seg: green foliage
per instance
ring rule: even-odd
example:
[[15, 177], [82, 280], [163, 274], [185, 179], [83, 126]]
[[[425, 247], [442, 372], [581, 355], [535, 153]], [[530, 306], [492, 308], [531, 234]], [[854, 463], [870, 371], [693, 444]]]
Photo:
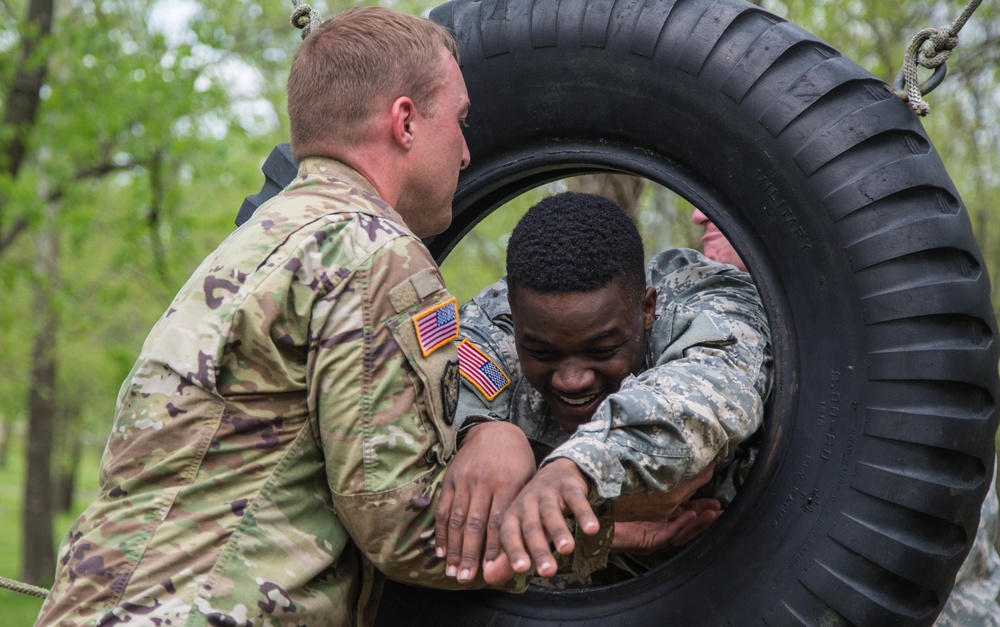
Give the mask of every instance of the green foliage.
[[[44, 279], [39, 273], [35, 238], [42, 229], [59, 232], [59, 273], [56, 296], [49, 305], [59, 316], [59, 330], [49, 339], [57, 354], [56, 470], [65, 471], [74, 444], [81, 443], [91, 455], [99, 455], [109, 430], [117, 392], [151, 326], [197, 263], [232, 230], [234, 216], [244, 196], [260, 187], [260, 165], [272, 146], [286, 136], [282, 103], [283, 73], [300, 37], [287, 23], [289, 6], [265, 15], [250, 3], [222, 3], [197, 15], [189, 32], [165, 33], [148, 19], [170, 2], [112, 1], [59, 4], [53, 35], [45, 50], [48, 70], [37, 121], [29, 137], [28, 156], [16, 180], [0, 179], [0, 235], [24, 218], [28, 226], [10, 247], [0, 250], [0, 332], [4, 359], [0, 361], [0, 422], [24, 425], [32, 345], [38, 330], [34, 295]], [[13, 59], [26, 5], [0, 5], [0, 60]], [[12, 64], [3, 63], [0, 78], [0, 107], [6, 104]], [[18, 505], [0, 512], [0, 524], [19, 527]], [[254, 44], [257, 32], [272, 32], [265, 47]], [[56, 525], [57, 536], [65, 532], [68, 522]], [[21, 479], [11, 484], [21, 491]]]
[[524, 194], [500, 207], [478, 223], [456, 246], [449, 254], [442, 265], [442, 274], [449, 289], [461, 305], [475, 296], [481, 289], [505, 275], [506, 242], [512, 229], [521, 217], [543, 194], [543, 190], [537, 189]]
[[[527, 210], [542, 197], [566, 190], [566, 181], [557, 181], [531, 190], [498, 208], [472, 228], [448, 255], [441, 267], [445, 282], [460, 304], [468, 301], [482, 289], [505, 274], [506, 243], [511, 231]], [[647, 259], [664, 249], [676, 247], [698, 248], [699, 231], [690, 220], [694, 208], [680, 196], [647, 180], [635, 211], [635, 221], [642, 237]]]
[[[996, 149], [1000, 142], [1000, 36], [1000, 4], [983, 2], [960, 33], [959, 43], [948, 62], [948, 74], [943, 84], [925, 98], [932, 111], [922, 121], [967, 208], [989, 271], [995, 277], [1000, 275], [1000, 226], [996, 209], [1000, 206], [1000, 154]], [[937, 1], [867, 2], [862, 0], [764, 0], [763, 7], [806, 28], [891, 85], [903, 61], [903, 54], [910, 39], [922, 29], [950, 26], [966, 6], [965, 0]], [[1000, 309], [1000, 293], [993, 292], [994, 311]], [[930, 76], [930, 70], [920, 69], [921, 81]]]

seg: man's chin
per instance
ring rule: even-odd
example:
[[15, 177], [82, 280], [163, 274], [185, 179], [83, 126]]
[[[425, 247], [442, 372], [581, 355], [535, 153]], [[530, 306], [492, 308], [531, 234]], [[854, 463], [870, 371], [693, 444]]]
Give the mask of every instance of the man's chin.
[[437, 222], [428, 225], [427, 232], [418, 236], [425, 238], [438, 235], [447, 230], [451, 224], [453, 219], [452, 206], [450, 203], [445, 207], [435, 209], [435, 215], [439, 215], [442, 217]]
[[547, 401], [552, 412], [553, 417], [562, 430], [570, 434], [574, 434], [578, 427], [591, 421], [593, 414], [608, 395], [597, 395], [590, 401], [581, 405], [572, 405], [556, 397], [549, 397]]

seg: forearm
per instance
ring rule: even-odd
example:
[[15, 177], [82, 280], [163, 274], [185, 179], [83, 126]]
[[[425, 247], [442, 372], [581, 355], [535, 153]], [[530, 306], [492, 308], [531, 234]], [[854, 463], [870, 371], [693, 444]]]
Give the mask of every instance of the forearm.
[[575, 461], [591, 479], [600, 495], [606, 499], [641, 491], [666, 491], [699, 473], [703, 468], [756, 431], [762, 423], [764, 403], [770, 380], [770, 354], [769, 345], [759, 326], [752, 332], [746, 328], [738, 329], [739, 341], [717, 346], [696, 345], [685, 350], [682, 358], [667, 361], [637, 377], [626, 378], [619, 390], [604, 402], [589, 423], [580, 427], [571, 439], [554, 451], [550, 458], [566, 457]]

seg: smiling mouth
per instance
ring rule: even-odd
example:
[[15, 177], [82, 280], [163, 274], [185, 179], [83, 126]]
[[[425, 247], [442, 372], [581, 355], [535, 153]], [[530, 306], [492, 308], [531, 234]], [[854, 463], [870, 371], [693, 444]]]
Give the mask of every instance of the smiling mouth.
[[557, 394], [557, 396], [560, 400], [569, 405], [577, 406], [584, 405], [588, 403], [594, 399], [598, 395], [591, 395], [583, 398], [575, 399], [571, 399]]

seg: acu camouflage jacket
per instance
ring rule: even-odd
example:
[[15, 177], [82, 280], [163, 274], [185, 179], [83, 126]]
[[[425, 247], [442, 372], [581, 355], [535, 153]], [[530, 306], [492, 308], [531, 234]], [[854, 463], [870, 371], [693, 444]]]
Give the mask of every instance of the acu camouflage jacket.
[[522, 376], [517, 357], [505, 279], [493, 284], [460, 309], [462, 339], [471, 343], [488, 362], [482, 366], [496, 377], [496, 385], [470, 370], [464, 355], [471, 349], [459, 345], [463, 355], [462, 378], [456, 422], [461, 429], [484, 419], [511, 421], [522, 429], [537, 450], [549, 451], [547, 460], [563, 457], [573, 460], [591, 478], [600, 498], [610, 499], [644, 490], [665, 491], [697, 474], [716, 458], [731, 458], [737, 446], [761, 426], [765, 400], [771, 384], [771, 356], [767, 318], [750, 275], [708, 260], [694, 250], [674, 249], [656, 255], [647, 267], [647, 284], [657, 288], [656, 317], [652, 330], [646, 335], [643, 371], [622, 381], [620, 389], [601, 404], [590, 421], [571, 436], [560, 430], [541, 395]]

